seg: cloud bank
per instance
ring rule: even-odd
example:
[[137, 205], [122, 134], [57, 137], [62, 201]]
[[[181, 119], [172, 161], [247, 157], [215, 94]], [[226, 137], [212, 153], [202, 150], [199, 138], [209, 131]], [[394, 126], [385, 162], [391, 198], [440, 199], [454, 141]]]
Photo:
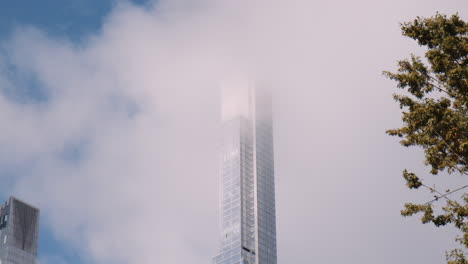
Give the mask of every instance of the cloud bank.
[[394, 62], [417, 49], [416, 45], [400, 37], [398, 23], [419, 15], [431, 17], [436, 11], [451, 13], [467, 8], [458, 1], [446, 1], [443, 6], [434, 1], [378, 3], [373, 1], [265, 1], [164, 0], [144, 8], [122, 3], [113, 10], [100, 31], [80, 43], [50, 37], [33, 27], [18, 28], [11, 38], [2, 42], [0, 52], [0, 123], [3, 129], [0, 138], [0, 192], [5, 195], [11, 191], [41, 208], [44, 224], [52, 228], [57, 238], [78, 252], [89, 263], [209, 263], [217, 248], [217, 187], [221, 84], [238, 76], [247, 76], [275, 92], [275, 136], [278, 208], [278, 254], [280, 263], [414, 263], [441, 263], [443, 252], [451, 247], [452, 233], [420, 225], [416, 219], [402, 219], [398, 214], [403, 202], [421, 197], [405, 190], [398, 174], [405, 165], [424, 172], [418, 151], [401, 150], [394, 139], [384, 136], [384, 130], [399, 124], [399, 112], [390, 98], [394, 84], [381, 78], [380, 71], [394, 67]]

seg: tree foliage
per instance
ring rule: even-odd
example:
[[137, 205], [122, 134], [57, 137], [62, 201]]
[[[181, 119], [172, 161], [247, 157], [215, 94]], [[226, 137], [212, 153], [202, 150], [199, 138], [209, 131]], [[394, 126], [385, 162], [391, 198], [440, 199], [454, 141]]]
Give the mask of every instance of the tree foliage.
[[[403, 127], [387, 130], [388, 135], [400, 137], [402, 146], [420, 146], [425, 152], [425, 164], [430, 167], [430, 173], [436, 175], [442, 172], [450, 174], [455, 173], [466, 179], [468, 172], [468, 24], [456, 14], [449, 17], [437, 13], [434, 17], [428, 18], [418, 17], [412, 21], [401, 24], [402, 34], [415, 40], [421, 46], [426, 48], [424, 59], [412, 54], [410, 58], [398, 62], [398, 69], [394, 73], [385, 71], [384, 75], [397, 82], [397, 86], [407, 93], [394, 95], [394, 99], [398, 102], [403, 111], [402, 115]], [[422, 223], [432, 223], [437, 227], [451, 224], [461, 231], [461, 235], [456, 239], [464, 249], [456, 249], [446, 254], [448, 264], [468, 264], [467, 256], [464, 251], [468, 248], [468, 194], [463, 192], [467, 190], [468, 185], [452, 190], [440, 192], [434, 187], [429, 187], [414, 173], [410, 172], [405, 169], [403, 175], [409, 189], [425, 188], [434, 194], [435, 199], [424, 204], [406, 203], [404, 209], [400, 212], [404, 216], [410, 216], [422, 212]], [[446, 205], [440, 205], [440, 201], [445, 201]], [[441, 212], [437, 215], [434, 211]]]

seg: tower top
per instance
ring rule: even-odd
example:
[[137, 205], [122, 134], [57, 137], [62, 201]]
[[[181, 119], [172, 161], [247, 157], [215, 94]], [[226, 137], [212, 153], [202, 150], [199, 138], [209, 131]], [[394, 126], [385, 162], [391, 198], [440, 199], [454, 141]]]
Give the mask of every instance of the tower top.
[[225, 82], [221, 85], [222, 105], [222, 120], [224, 121], [232, 119], [240, 116], [248, 118], [251, 110], [251, 97], [253, 96], [254, 86], [253, 82], [246, 79], [240, 79]]

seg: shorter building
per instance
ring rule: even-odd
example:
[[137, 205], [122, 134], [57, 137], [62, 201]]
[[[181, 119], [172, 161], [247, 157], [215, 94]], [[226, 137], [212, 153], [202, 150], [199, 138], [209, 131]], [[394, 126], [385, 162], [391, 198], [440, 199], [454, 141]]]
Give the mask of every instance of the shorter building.
[[1, 205], [0, 210], [0, 264], [37, 264], [37, 258], [39, 219], [39, 209], [25, 203], [14, 197], [10, 197], [6, 202]]

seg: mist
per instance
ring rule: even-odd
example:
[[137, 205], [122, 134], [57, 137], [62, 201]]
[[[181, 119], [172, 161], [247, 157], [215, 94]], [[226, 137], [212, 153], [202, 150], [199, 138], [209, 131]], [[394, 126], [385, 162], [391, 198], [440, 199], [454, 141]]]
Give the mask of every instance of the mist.
[[[442, 263], [445, 259], [444, 252], [454, 247], [454, 230], [419, 224], [418, 218], [402, 218], [399, 213], [405, 201], [429, 201], [432, 195], [407, 190], [400, 175], [404, 167], [428, 176], [420, 150], [400, 147], [397, 139], [386, 135], [384, 130], [400, 126], [400, 110], [390, 96], [397, 91], [396, 84], [384, 78], [380, 72], [395, 69], [397, 60], [423, 52], [414, 42], [401, 36], [398, 24], [421, 16], [431, 16], [438, 12], [448, 14], [458, 12], [463, 17], [468, 7], [463, 1], [381, 1], [221, 0], [162, 0], [143, 7], [119, 1], [99, 31], [78, 42], [48, 35], [39, 29], [26, 25], [16, 28], [14, 34], [0, 43], [0, 170], [0, 194], [13, 193], [41, 208], [41, 224], [46, 225], [64, 245], [74, 251], [87, 263], [152, 263], [210, 263], [218, 247], [218, 182], [222, 86], [235, 87], [246, 79], [260, 86], [270, 88], [274, 96], [274, 127], [278, 253], [279, 263]], [[60, 256], [43, 256], [42, 263], [59, 263]], [[444, 176], [457, 186], [463, 180], [454, 176]], [[431, 183], [444, 184], [446, 179], [436, 176]]]

